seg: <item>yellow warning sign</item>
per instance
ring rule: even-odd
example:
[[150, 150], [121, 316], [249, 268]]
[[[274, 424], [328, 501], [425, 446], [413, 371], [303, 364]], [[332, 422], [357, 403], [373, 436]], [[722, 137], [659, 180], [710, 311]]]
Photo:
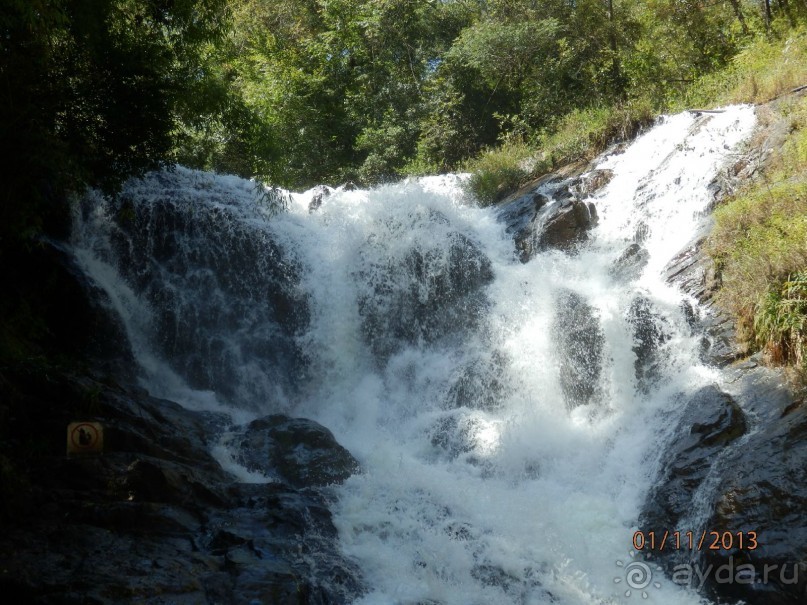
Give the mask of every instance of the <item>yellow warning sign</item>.
[[67, 432], [67, 454], [78, 454], [99, 453], [103, 451], [103, 428], [101, 424], [97, 422], [73, 422], [68, 425]]

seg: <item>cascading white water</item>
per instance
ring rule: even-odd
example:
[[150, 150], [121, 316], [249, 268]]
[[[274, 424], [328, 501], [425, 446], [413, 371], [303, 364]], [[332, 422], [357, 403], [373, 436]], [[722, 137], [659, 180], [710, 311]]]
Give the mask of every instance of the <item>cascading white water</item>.
[[[692, 236], [710, 199], [707, 185], [754, 126], [753, 108], [737, 107], [702, 118], [687, 113], [665, 118], [621, 153], [604, 158], [599, 167], [612, 169], [615, 177], [593, 199], [601, 219], [589, 242], [575, 254], [547, 250], [522, 265], [494, 209], [480, 209], [463, 201], [461, 176], [432, 177], [366, 191], [333, 191], [314, 213], [307, 208], [314, 192], [293, 195], [290, 212], [270, 218], [255, 204], [251, 185], [238, 179], [182, 170], [129, 184], [118, 207], [96, 201], [76, 228], [75, 250], [85, 268], [107, 291], [124, 318], [151, 391], [197, 407], [240, 408], [239, 421], [258, 414], [280, 411], [321, 421], [360, 460], [363, 471], [338, 488], [334, 514], [344, 552], [359, 563], [370, 591], [360, 604], [603, 604], [636, 600], [667, 605], [699, 603], [699, 597], [665, 580], [659, 572], [647, 588], [626, 595], [626, 570], [640, 509], [657, 470], [659, 451], [671, 435], [680, 398], [716, 377], [700, 363], [681, 310], [681, 293], [663, 283], [660, 271]], [[596, 395], [575, 406], [561, 385], [558, 334], [572, 326], [558, 325], [558, 300], [579, 299], [601, 335]], [[666, 335], [657, 347], [654, 379], [646, 385], [637, 381], [635, 327], [630, 314], [639, 299]], [[640, 230], [649, 261], [637, 278], [616, 278], [610, 268]], [[120, 216], [132, 207], [141, 231], [166, 231], [162, 244], [145, 243], [139, 252], [120, 234]], [[172, 220], [157, 221], [151, 207], [170, 206]], [[290, 381], [276, 371], [280, 362], [285, 373], [297, 373]], [[270, 261], [283, 264], [283, 272], [262, 265]], [[154, 319], [170, 307], [169, 320]], [[263, 346], [274, 337], [281, 349]], [[204, 228], [193, 226], [205, 212]]]

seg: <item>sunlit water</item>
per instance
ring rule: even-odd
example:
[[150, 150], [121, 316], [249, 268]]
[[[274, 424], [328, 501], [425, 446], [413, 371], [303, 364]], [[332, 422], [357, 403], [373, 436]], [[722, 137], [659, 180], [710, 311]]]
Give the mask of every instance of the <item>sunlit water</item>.
[[[655, 476], [662, 447], [671, 439], [682, 397], [715, 379], [713, 371], [701, 365], [681, 309], [682, 294], [662, 281], [662, 269], [695, 233], [710, 198], [706, 185], [731, 159], [754, 126], [753, 108], [739, 106], [705, 118], [684, 114], [665, 118], [622, 153], [603, 158], [599, 167], [613, 170], [615, 178], [592, 198], [601, 221], [577, 255], [548, 250], [522, 265], [494, 209], [479, 209], [464, 198], [461, 176], [432, 177], [369, 190], [333, 191], [315, 213], [307, 209], [313, 193], [294, 194], [289, 212], [271, 218], [256, 202], [251, 182], [187, 170], [127, 186], [137, 212], [162, 196], [166, 178], [172, 183], [172, 202], [192, 213], [201, 208], [223, 208], [221, 221], [239, 237], [271, 238], [295, 264], [296, 288], [309, 306], [305, 326], [289, 337], [305, 358], [305, 377], [289, 385], [273, 377], [267, 355], [257, 364], [244, 344], [260, 327], [260, 314], [229, 332], [215, 334], [236, 369], [227, 388], [191, 389], [182, 366], [165, 359], [152, 326], [157, 299], [142, 295], [142, 283], [119, 268], [128, 261], [109, 244], [115, 233], [113, 212], [101, 201], [78, 222], [75, 237], [76, 256], [108, 293], [127, 328], [148, 389], [194, 408], [232, 411], [236, 422], [274, 411], [313, 418], [329, 428], [360, 461], [363, 470], [337, 489], [334, 516], [344, 553], [359, 563], [369, 590], [360, 604], [598, 604], [636, 601], [668, 605], [700, 603], [698, 596], [656, 575], [655, 583], [626, 597], [625, 573], [642, 504]], [[440, 337], [392, 338], [382, 353], [370, 341], [398, 317], [387, 317], [367, 335], [367, 304], [381, 314], [400, 314], [399, 300], [427, 305], [434, 301], [435, 277], [451, 262], [451, 244], [466, 241], [489, 261], [493, 279], [479, 288], [479, 295]], [[558, 293], [574, 291], [590, 304], [604, 336], [603, 364], [597, 398], [586, 406], [567, 401], [560, 385], [555, 316]], [[635, 374], [634, 338], [627, 312], [638, 293], [646, 296], [667, 332], [660, 378], [648, 389], [639, 388]], [[182, 294], [171, 299], [187, 320], [222, 292], [215, 282], [149, 263], [149, 279], [164, 279], [162, 288]], [[635, 237], [642, 230], [650, 261], [636, 280], [615, 279], [608, 269]], [[260, 301], [260, 267], [243, 266], [245, 301]], [[455, 385], [469, 367], [483, 368], [470, 397], [457, 399]], [[216, 452], [228, 468], [239, 471], [221, 446]], [[175, 241], [176, 247], [204, 246], [204, 239]], [[419, 251], [417, 271], [411, 272], [413, 251]], [[227, 306], [234, 302], [223, 296], [216, 304]], [[243, 471], [242, 480], [262, 480]]]

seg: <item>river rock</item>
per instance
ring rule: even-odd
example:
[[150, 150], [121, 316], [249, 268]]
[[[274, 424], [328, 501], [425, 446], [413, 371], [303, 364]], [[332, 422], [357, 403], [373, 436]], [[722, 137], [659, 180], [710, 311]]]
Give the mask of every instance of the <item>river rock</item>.
[[663, 375], [663, 369], [665, 358], [665, 344], [671, 339], [671, 331], [669, 323], [665, 317], [654, 308], [651, 301], [647, 296], [639, 295], [634, 298], [627, 313], [627, 319], [632, 328], [634, 343], [632, 349], [635, 356], [634, 367], [639, 390], [647, 394]]
[[308, 207], [309, 213], [313, 213], [321, 207], [323, 200], [331, 195], [332, 191], [330, 188], [324, 185], [319, 185], [312, 190], [312, 197]]
[[539, 251], [552, 248], [567, 251], [573, 250], [576, 245], [587, 239], [587, 231], [598, 223], [598, 216], [594, 204], [590, 202], [586, 203], [574, 197], [570, 190], [574, 181], [568, 180], [549, 179], [542, 182], [533, 189], [510, 197], [500, 204], [497, 211], [497, 218], [506, 225], [506, 230], [514, 239], [518, 256], [522, 262], [527, 262]]
[[[8, 249], [4, 258], [4, 272], [8, 274], [6, 304], [24, 300], [23, 308], [11, 311], [8, 319], [13, 330], [27, 325], [38, 348], [37, 354], [44, 353], [54, 356], [85, 359], [100, 371], [115, 375], [122, 379], [133, 379], [135, 362], [125, 328], [105, 291], [85, 274], [65, 244], [42, 238], [27, 250]], [[31, 326], [33, 316], [42, 323]]]
[[301, 418], [291, 418], [281, 415], [271, 415], [251, 422], [236, 441], [239, 451], [236, 456], [237, 460], [250, 470], [278, 477], [294, 487], [318, 487], [342, 482], [359, 469], [359, 464], [351, 454], [338, 443], [330, 431], [312, 420]]
[[[482, 317], [487, 304], [484, 287], [493, 280], [492, 264], [478, 244], [465, 234], [451, 230], [442, 241], [418, 242], [402, 255], [391, 256], [386, 248], [389, 242], [378, 240], [369, 243], [373, 254], [368, 254], [366, 264], [355, 273], [355, 278], [368, 284], [358, 301], [364, 339], [379, 362], [384, 363], [406, 344], [435, 343], [443, 337], [456, 336], [458, 325], [468, 329], [475, 328]], [[429, 220], [442, 220], [438, 213], [433, 213]]]
[[[718, 603], [757, 605], [780, 605], [802, 603], [807, 595], [807, 525], [804, 518], [807, 507], [807, 409], [803, 398], [794, 400], [790, 391], [770, 369], [758, 368], [738, 368], [732, 370], [736, 398], [713, 387], [702, 389], [689, 402], [665, 457], [659, 482], [648, 496], [641, 521], [644, 531], [693, 531], [698, 541], [705, 531], [708, 545], [715, 541], [714, 531], [723, 541], [718, 548], [671, 549], [654, 553], [652, 558], [663, 566], [675, 581], [675, 569], [693, 570], [691, 576], [701, 573], [706, 580], [691, 580], [693, 586]], [[751, 433], [739, 402], [754, 418], [756, 429]], [[743, 547], [739, 543], [738, 531], [743, 535]]]
[[632, 243], [626, 248], [614, 262], [609, 270], [610, 275], [617, 279], [626, 281], [638, 278], [649, 261], [649, 253], [644, 247], [637, 243]]
[[[699, 552], [697, 562], [704, 567], [753, 565], [753, 583], [720, 583], [713, 580], [706, 584], [706, 594], [729, 602], [744, 601], [748, 605], [781, 605], [807, 602], [807, 476], [807, 408], [804, 398], [793, 400], [783, 408], [776, 405], [782, 393], [758, 383], [751, 389], [766, 398], [765, 407], [779, 408], [779, 416], [768, 420], [741, 445], [732, 449], [721, 463], [719, 477], [713, 493], [710, 513], [704, 527], [735, 532], [731, 548]], [[755, 532], [759, 547], [750, 551], [747, 536], [748, 531]], [[740, 548], [736, 534], [739, 530], [746, 533], [745, 546]]]
[[119, 196], [109, 200], [88, 199], [86, 212], [96, 212], [99, 204], [115, 224], [108, 232], [109, 249], [98, 252], [116, 267], [128, 286], [148, 305], [148, 309], [136, 309], [136, 314], [150, 314], [147, 336], [154, 349], [194, 389], [214, 391], [228, 402], [247, 407], [261, 405], [280, 388], [293, 391], [305, 378], [306, 360], [295, 338], [309, 325], [308, 297], [300, 289], [300, 265], [263, 225], [261, 211], [247, 182], [241, 183], [242, 191], [200, 172], [177, 168], [174, 172], [157, 172], [127, 182]]
[[488, 355], [477, 358], [463, 365], [458, 371], [446, 395], [446, 404], [448, 408], [465, 407], [493, 410], [499, 407], [505, 387], [503, 375], [506, 367], [506, 357], [502, 352], [495, 350]]
[[582, 198], [590, 196], [596, 193], [610, 183], [614, 176], [613, 170], [607, 169], [595, 169], [581, 175], [578, 180], [577, 184], [575, 188], [577, 194]]
[[734, 322], [730, 316], [716, 304], [714, 297], [719, 288], [719, 281], [716, 275], [713, 262], [703, 250], [705, 237], [701, 235], [697, 237], [672, 259], [665, 269], [664, 275], [667, 282], [678, 286], [681, 290], [695, 298], [700, 304], [704, 312], [702, 317], [697, 318], [697, 329], [704, 334], [701, 358], [706, 362], [719, 367], [724, 367], [746, 354], [746, 349], [738, 343]]
[[728, 445], [746, 433], [747, 423], [744, 414], [733, 398], [713, 385], [698, 390], [686, 403], [683, 414], [662, 461], [660, 475], [656, 484], [648, 496], [641, 519], [641, 526], [646, 531], [663, 532], [667, 530], [674, 531], [682, 527], [680, 522], [691, 510], [694, 495], [711, 471], [718, 456]]
[[556, 303], [556, 313], [552, 329], [552, 333], [558, 348], [557, 353], [560, 365], [560, 383], [569, 408], [590, 403], [596, 400], [599, 395], [605, 337], [594, 309], [581, 295], [572, 291], [565, 291], [558, 295]]
[[554, 248], [568, 251], [577, 244], [587, 240], [587, 230], [591, 228], [597, 224], [597, 214], [592, 203], [586, 203], [576, 199], [573, 199], [546, 213], [539, 238], [539, 249]]

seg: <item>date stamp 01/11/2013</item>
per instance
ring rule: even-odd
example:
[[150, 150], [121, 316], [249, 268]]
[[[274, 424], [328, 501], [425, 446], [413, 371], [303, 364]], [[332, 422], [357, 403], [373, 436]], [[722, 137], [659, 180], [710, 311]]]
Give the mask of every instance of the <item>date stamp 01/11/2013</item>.
[[632, 545], [636, 551], [653, 552], [661, 552], [665, 550], [699, 550], [726, 551], [739, 550], [752, 551], [758, 548], [758, 536], [756, 531], [713, 531], [705, 530], [697, 532], [691, 531], [637, 531], [633, 534]]

